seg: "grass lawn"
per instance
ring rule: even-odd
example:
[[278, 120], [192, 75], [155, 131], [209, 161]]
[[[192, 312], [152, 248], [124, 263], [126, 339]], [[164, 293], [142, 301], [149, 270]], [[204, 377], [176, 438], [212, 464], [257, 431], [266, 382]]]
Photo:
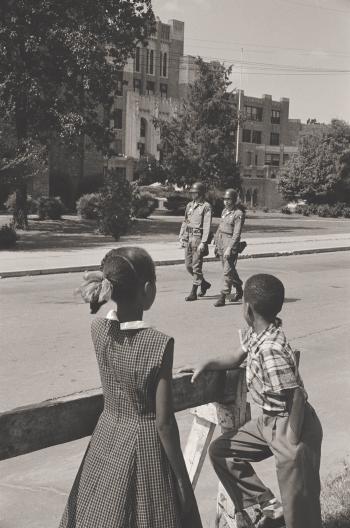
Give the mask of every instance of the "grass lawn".
[[344, 464], [344, 468], [341, 474], [334, 478], [327, 480], [323, 485], [321, 497], [322, 510], [323, 514], [323, 528], [350, 528], [350, 467], [346, 464]]
[[[115, 242], [113, 237], [102, 235], [97, 231], [97, 222], [92, 220], [83, 220], [75, 215], [63, 216], [61, 220], [48, 220], [40, 221], [32, 214], [29, 218], [29, 231], [18, 231], [19, 238], [16, 248], [18, 250], [70, 249], [85, 248], [100, 246]], [[304, 217], [300, 215], [287, 216], [280, 213], [268, 213], [248, 211], [247, 217], [243, 231], [243, 236], [249, 238], [310, 235], [322, 235], [342, 233], [349, 233], [350, 219], [333, 219], [314, 217]], [[154, 215], [147, 219], [137, 219], [133, 221], [128, 234], [122, 237], [121, 241], [136, 244], [142, 240], [142, 242], [168, 242], [177, 240], [183, 216]], [[11, 215], [0, 215], [0, 227], [11, 222]], [[213, 231], [219, 223], [219, 218], [213, 218]]]

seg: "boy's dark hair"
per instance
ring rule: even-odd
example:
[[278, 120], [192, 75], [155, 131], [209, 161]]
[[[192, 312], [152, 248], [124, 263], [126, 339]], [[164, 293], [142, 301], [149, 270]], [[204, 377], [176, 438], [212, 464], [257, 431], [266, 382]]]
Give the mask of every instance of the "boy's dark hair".
[[257, 274], [250, 277], [246, 282], [244, 288], [244, 300], [250, 304], [255, 311], [267, 320], [273, 321], [282, 308], [284, 300], [284, 296], [285, 292], [283, 284], [279, 279], [272, 275], [266, 274]]

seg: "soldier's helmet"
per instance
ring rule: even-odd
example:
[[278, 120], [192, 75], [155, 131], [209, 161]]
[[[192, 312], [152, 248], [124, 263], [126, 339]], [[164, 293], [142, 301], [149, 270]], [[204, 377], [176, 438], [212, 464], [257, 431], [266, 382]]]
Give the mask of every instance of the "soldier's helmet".
[[237, 200], [238, 196], [238, 194], [236, 190], [231, 188], [230, 189], [226, 189], [223, 199], [230, 199], [235, 204]]
[[202, 196], [205, 194], [205, 185], [201, 182], [196, 182], [194, 183], [193, 183], [190, 189], [190, 193], [197, 193]]

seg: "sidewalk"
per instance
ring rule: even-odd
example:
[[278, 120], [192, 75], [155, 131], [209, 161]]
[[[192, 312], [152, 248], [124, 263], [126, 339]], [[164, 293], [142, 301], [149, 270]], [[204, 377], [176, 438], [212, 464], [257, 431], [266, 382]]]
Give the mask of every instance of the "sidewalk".
[[[116, 242], [93, 248], [34, 250], [24, 250], [1, 251], [0, 274], [1, 278], [21, 276], [82, 271], [97, 268], [106, 252], [115, 247], [136, 244], [131, 242]], [[293, 236], [257, 238], [244, 237], [248, 245], [240, 258], [255, 258], [338, 251], [350, 251], [350, 233], [336, 233], [336, 234]], [[184, 253], [177, 242], [146, 242], [137, 244], [149, 252], [157, 265], [163, 265], [180, 264], [184, 262]], [[210, 255], [204, 260], [214, 260], [213, 246], [210, 246]]]

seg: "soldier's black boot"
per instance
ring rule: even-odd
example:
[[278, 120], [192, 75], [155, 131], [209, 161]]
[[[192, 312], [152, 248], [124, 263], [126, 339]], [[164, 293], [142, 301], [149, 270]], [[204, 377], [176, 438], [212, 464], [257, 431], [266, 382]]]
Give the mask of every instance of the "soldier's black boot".
[[199, 297], [203, 297], [206, 293], [209, 288], [211, 287], [211, 283], [207, 282], [203, 277], [203, 279], [200, 286], [200, 292], [198, 294]]
[[221, 293], [219, 299], [215, 302], [214, 306], [216, 307], [220, 307], [225, 306], [226, 296], [224, 293]]
[[187, 301], [193, 301], [197, 300], [197, 290], [198, 286], [197, 285], [193, 285], [190, 294], [184, 299]]
[[242, 287], [236, 287], [236, 292], [231, 299], [231, 302], [236, 302], [240, 301], [243, 297], [243, 291]]

